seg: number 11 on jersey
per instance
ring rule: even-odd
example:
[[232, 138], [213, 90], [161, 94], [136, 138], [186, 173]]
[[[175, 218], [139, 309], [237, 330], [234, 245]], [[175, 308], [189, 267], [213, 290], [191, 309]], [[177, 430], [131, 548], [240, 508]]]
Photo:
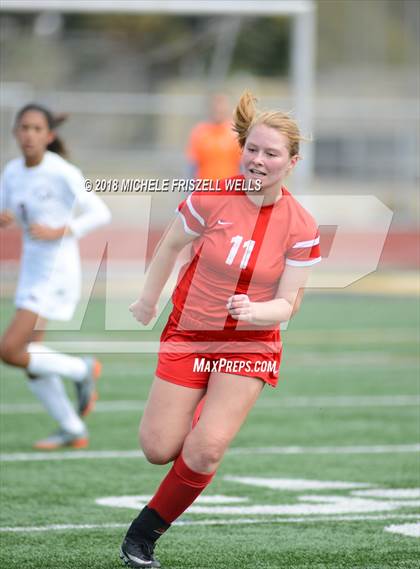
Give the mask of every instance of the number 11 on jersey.
[[[231, 266], [238, 252], [240, 247], [243, 240], [243, 236], [238, 235], [231, 238], [232, 246], [226, 259], [225, 263]], [[255, 245], [255, 240], [248, 240], [243, 243], [243, 248], [245, 249], [240, 265], [240, 269], [245, 269], [249, 261], [250, 257]]]

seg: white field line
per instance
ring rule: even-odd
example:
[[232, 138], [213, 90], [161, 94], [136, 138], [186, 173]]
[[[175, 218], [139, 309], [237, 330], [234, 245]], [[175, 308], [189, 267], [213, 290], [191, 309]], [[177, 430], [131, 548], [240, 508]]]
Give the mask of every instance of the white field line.
[[359, 454], [414, 453], [420, 452], [420, 444], [407, 444], [403, 445], [386, 445], [346, 446], [332, 446], [310, 447], [293, 446], [283, 447], [258, 447], [254, 448], [238, 447], [229, 449], [228, 454], [236, 455], [253, 454]]
[[393, 525], [384, 528], [384, 530], [391, 533], [395, 533], [400, 534], [411, 537], [416, 537], [420, 538], [420, 523], [407, 523], [409, 524]]
[[[415, 407], [420, 405], [420, 396], [412, 395], [391, 395], [389, 396], [341, 396], [305, 397], [291, 397], [264, 399], [259, 400], [255, 407], [265, 409], [288, 408], [318, 408], [365, 407]], [[101, 401], [97, 403], [95, 411], [100, 413], [123, 412], [138, 412], [144, 409], [146, 402], [145, 400], [118, 400], [114, 401]], [[4, 403], [0, 405], [0, 414], [5, 415], [30, 414], [35, 414], [44, 413], [43, 407], [36, 403]]]
[[[312, 332], [307, 330], [301, 331], [296, 330], [285, 332], [283, 339], [287, 345], [302, 345], [306, 346], [321, 345], [334, 345], [354, 343], [357, 345], [378, 344], [384, 345], [411, 344], [418, 341], [419, 331], [415, 328], [394, 329], [392, 327], [388, 329], [368, 329], [364, 328], [351, 330], [347, 329], [317, 330]], [[49, 347], [60, 352], [85, 354], [89, 353], [104, 354], [157, 354], [159, 349], [159, 341], [147, 339], [140, 341], [106, 339], [106, 335], [92, 341], [92, 334], [84, 339], [82, 335], [78, 335], [79, 340], [62, 340], [48, 341]]]
[[[96, 413], [125, 412], [133, 411], [134, 412], [142, 411], [144, 409], [146, 402], [145, 400], [130, 401], [126, 400], [122, 400], [118, 401], [105, 401], [96, 403], [95, 410]], [[36, 414], [45, 413], [45, 411], [41, 405], [37, 403], [4, 403], [0, 405], [0, 415], [15, 415]]]
[[[317, 516], [305, 518], [301, 517], [280, 518], [276, 517], [263, 519], [255, 518], [221, 519], [199, 520], [195, 521], [191, 520], [179, 521], [174, 522], [173, 526], [208, 526], [254, 524], [293, 523], [333, 522], [342, 521], [379, 521], [390, 520], [420, 519], [420, 516], [416, 514], [386, 514], [384, 515], [361, 515], [339, 516]], [[6, 526], [0, 527], [0, 533], [22, 533], [79, 530], [126, 529], [129, 524], [124, 523], [84, 524], [57, 524], [42, 526], [22, 526], [10, 527]]]
[[[377, 445], [355, 446], [330, 446], [310, 447], [304, 446], [268, 447], [233, 447], [227, 451], [227, 455], [275, 455], [340, 454], [383, 454], [406, 453], [415, 453], [420, 452], [420, 444], [405, 444], [403, 445]], [[134, 459], [145, 458], [141, 450], [111, 451], [113, 450], [83, 451], [69, 451], [55, 452], [7, 453], [0, 454], [0, 462], [30, 462], [49, 461], [99, 459], [119, 459], [123, 458]]]
[[419, 366], [419, 358], [415, 355], [408, 355], [369, 351], [364, 352], [352, 350], [341, 352], [336, 350], [332, 353], [328, 353], [322, 354], [318, 352], [310, 352], [306, 350], [300, 354], [290, 352], [285, 355], [285, 361], [288, 365], [299, 366], [330, 366], [334, 365], [358, 367], [363, 367], [372, 366], [376, 367], [381, 366], [395, 366], [407, 368]]
[[[360, 346], [370, 342], [379, 343], [383, 341], [393, 343], [400, 343], [405, 340], [415, 342], [419, 335], [419, 331], [415, 326], [399, 327], [377, 328], [370, 328], [363, 326], [352, 328], [296, 329], [292, 327], [282, 331], [282, 334], [287, 343], [298, 344], [312, 345], [326, 344], [355, 341]], [[122, 343], [121, 341], [108, 336], [117, 334], [120, 332], [130, 332], [137, 335], [145, 331], [143, 327], [139, 324], [138, 328], [126, 330], [122, 327], [121, 330], [102, 330], [92, 333], [88, 333], [78, 330], [60, 330], [56, 328], [51, 332], [63, 334], [71, 333], [74, 339], [74, 334], [77, 333], [77, 340], [64, 338], [48, 341], [48, 344], [52, 346], [53, 341], [57, 344], [62, 342], [75, 343], [89, 341], [111, 343], [115, 342]], [[143, 341], [126, 339], [129, 344], [143, 344]], [[159, 344], [159, 340], [149, 337], [146, 341]], [[159, 338], [161, 330], [156, 328], [156, 334]], [[150, 334], [149, 329], [146, 333]]]
[[387, 396], [317, 396], [311, 397], [309, 396], [262, 399], [257, 402], [256, 407], [271, 408], [283, 407], [292, 408], [309, 408], [328, 407], [332, 408], [339, 407], [393, 407], [418, 406], [420, 403], [420, 395], [391, 395]]

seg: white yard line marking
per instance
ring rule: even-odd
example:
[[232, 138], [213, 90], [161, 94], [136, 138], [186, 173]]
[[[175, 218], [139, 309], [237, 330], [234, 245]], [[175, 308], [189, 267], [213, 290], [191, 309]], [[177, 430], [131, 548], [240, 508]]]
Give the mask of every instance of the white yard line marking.
[[[94, 499], [97, 505], [108, 507], [117, 508], [135, 509], [136, 510], [143, 509], [146, 504], [150, 502], [152, 495], [127, 495], [125, 496], [108, 496]], [[208, 496], [200, 496], [193, 502], [202, 506], [214, 506], [238, 504], [246, 504], [250, 501], [248, 497], [239, 497], [220, 495], [212, 495]]]
[[228, 454], [240, 455], [245, 454], [371, 454], [415, 452], [420, 452], [420, 444], [407, 444], [403, 445], [384, 445], [350, 446], [333, 446], [311, 447], [292, 446], [286, 447], [256, 447], [258, 448], [235, 447], [229, 450]]
[[53, 461], [87, 459], [118, 459], [125, 458], [134, 459], [145, 458], [143, 453], [138, 450], [116, 451], [109, 450], [99, 451], [71, 451], [49, 452], [41, 452], [0, 454], [0, 462], [24, 462]]
[[353, 491], [352, 495], [371, 498], [381, 498], [397, 500], [403, 500], [420, 499], [420, 488], [406, 488], [404, 489], [379, 489], [357, 490]]
[[226, 475], [223, 480], [236, 483], [277, 490], [297, 492], [301, 491], [316, 490], [339, 490], [372, 487], [370, 483], [353, 483], [338, 481], [333, 481], [300, 479], [249, 477]]
[[[324, 330], [293, 330], [283, 331], [285, 340], [288, 345], [303, 345], [307, 346], [320, 345], [332, 345], [347, 344], [353, 342], [359, 345], [362, 340], [365, 345], [370, 344], [392, 345], [414, 343], [418, 337], [418, 329], [414, 328], [392, 328], [388, 329], [374, 328], [368, 329], [364, 328]], [[159, 349], [159, 341], [147, 339], [143, 341], [124, 340], [126, 341], [107, 339], [103, 336], [92, 341], [92, 335], [88, 336], [78, 335], [78, 340], [60, 340], [48, 341], [49, 347], [60, 352], [86, 354], [94, 353], [99, 354], [124, 354], [128, 353], [139, 354], [157, 354]]]
[[[387, 514], [383, 515], [367, 515], [319, 517], [320, 516], [310, 517], [270, 518], [265, 519], [251, 518], [225, 519], [217, 520], [213, 519], [192, 521], [193, 520], [177, 521], [172, 525], [177, 526], [209, 526], [251, 524], [296, 523], [310, 523], [348, 521], [375, 521], [392, 520], [419, 519], [419, 515], [413, 514]], [[23, 533], [57, 531], [80, 530], [127, 529], [128, 523], [85, 524], [58, 524], [42, 526], [32, 526], [0, 527], [0, 533]]]
[[[405, 508], [419, 508], [420, 500], [382, 500], [363, 498], [352, 495], [323, 495], [304, 494], [296, 496], [297, 500], [292, 503], [266, 504], [243, 503], [238, 505], [231, 501], [227, 505], [218, 497], [208, 496], [205, 503], [199, 500], [190, 506], [186, 513], [191, 514], [234, 516], [299, 516], [310, 517], [320, 515], [324, 516], [339, 515], [356, 515], [395, 511]], [[134, 495], [130, 496], [109, 496], [95, 499], [98, 505], [115, 508], [129, 508], [137, 511], [142, 509], [150, 500], [150, 496], [144, 495]], [[250, 482], [248, 483], [256, 486], [258, 485]]]
[[[297, 446], [273, 447], [234, 447], [228, 450], [227, 455], [286, 455], [291, 454], [295, 455], [318, 454], [383, 454], [406, 453], [415, 453], [420, 452], [420, 444], [405, 444], [403, 445], [377, 445], [355, 446], [323, 446], [319, 447]], [[53, 452], [7, 453], [0, 454], [0, 462], [29, 462], [65, 460], [92, 459], [119, 459], [124, 458], [135, 459], [144, 458], [143, 452], [137, 450], [115, 451], [111, 450], [85, 451], [70, 451]]]
[[[303, 397], [265, 398], [258, 401], [255, 408], [271, 409], [282, 408], [322, 408], [326, 407], [330, 408], [353, 407], [414, 407], [420, 405], [420, 396], [414, 395], [390, 395], [386, 396], [339, 396]], [[116, 400], [112, 401], [99, 401], [96, 406], [95, 411], [100, 413], [123, 412], [138, 412], [144, 409], [146, 402], [145, 400]], [[36, 414], [45, 412], [41, 406], [37, 403], [4, 403], [0, 405], [0, 414], [5, 415], [30, 414]]]
[[[353, 496], [333, 495], [314, 495], [297, 495], [297, 502], [277, 504], [255, 504], [249, 503], [237, 505], [231, 499], [226, 506], [220, 496], [216, 497], [208, 496], [206, 503], [199, 500], [189, 507], [186, 513], [191, 514], [220, 515], [229, 516], [299, 516], [310, 517], [320, 515], [324, 516], [369, 514], [395, 511], [404, 508], [417, 508], [420, 504], [420, 500], [402, 501], [367, 499]], [[150, 495], [133, 495], [131, 496], [109, 496], [95, 499], [96, 504], [106, 507], [132, 509], [136, 511], [141, 510], [150, 500]]]
[[256, 407], [260, 406], [266, 408], [284, 407], [295, 408], [306, 407], [310, 408], [327, 407], [381, 407], [418, 406], [420, 403], [420, 396], [414, 395], [390, 395], [388, 396], [337, 396], [291, 397], [266, 399], [262, 399], [256, 403]]
[[416, 537], [420, 538], [420, 522], [418, 523], [412, 523], [397, 525], [391, 525], [384, 528], [385, 531], [392, 533], [396, 533], [411, 537]]

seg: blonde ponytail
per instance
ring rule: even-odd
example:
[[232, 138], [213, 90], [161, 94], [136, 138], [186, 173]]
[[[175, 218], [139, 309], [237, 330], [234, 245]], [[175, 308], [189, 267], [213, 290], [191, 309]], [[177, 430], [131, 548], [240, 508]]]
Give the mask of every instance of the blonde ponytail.
[[251, 126], [252, 126], [257, 114], [256, 104], [257, 100], [250, 91], [246, 90], [241, 96], [233, 115], [233, 129], [237, 134], [239, 145], [243, 148]]

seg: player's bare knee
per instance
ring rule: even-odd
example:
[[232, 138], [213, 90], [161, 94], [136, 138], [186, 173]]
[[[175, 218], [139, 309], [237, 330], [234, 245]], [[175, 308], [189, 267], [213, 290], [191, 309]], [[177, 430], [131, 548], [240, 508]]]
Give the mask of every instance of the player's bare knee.
[[225, 451], [225, 447], [218, 445], [211, 445], [204, 448], [199, 452], [198, 457], [199, 460], [203, 466], [203, 471], [214, 470], [218, 465], [222, 459]]
[[161, 437], [148, 433], [141, 429], [140, 428], [139, 437], [140, 446], [148, 462], [157, 465], [163, 465], [171, 462], [174, 458], [173, 453], [170, 452], [170, 449], [165, 448]]
[[11, 365], [16, 365], [18, 353], [17, 347], [15, 343], [10, 339], [6, 337], [2, 337], [0, 341], [0, 359], [5, 363]]
[[142, 445], [142, 449], [145, 456], [148, 462], [155, 465], [163, 465], [167, 464], [175, 458], [169, 453], [161, 450], [160, 449], [147, 447], [146, 445]]
[[218, 436], [209, 437], [209, 436], [202, 437], [198, 436], [191, 436], [186, 439], [183, 449], [183, 456], [187, 463], [195, 470], [199, 472], [209, 472], [216, 469], [221, 461], [228, 445], [228, 441], [224, 437]]

